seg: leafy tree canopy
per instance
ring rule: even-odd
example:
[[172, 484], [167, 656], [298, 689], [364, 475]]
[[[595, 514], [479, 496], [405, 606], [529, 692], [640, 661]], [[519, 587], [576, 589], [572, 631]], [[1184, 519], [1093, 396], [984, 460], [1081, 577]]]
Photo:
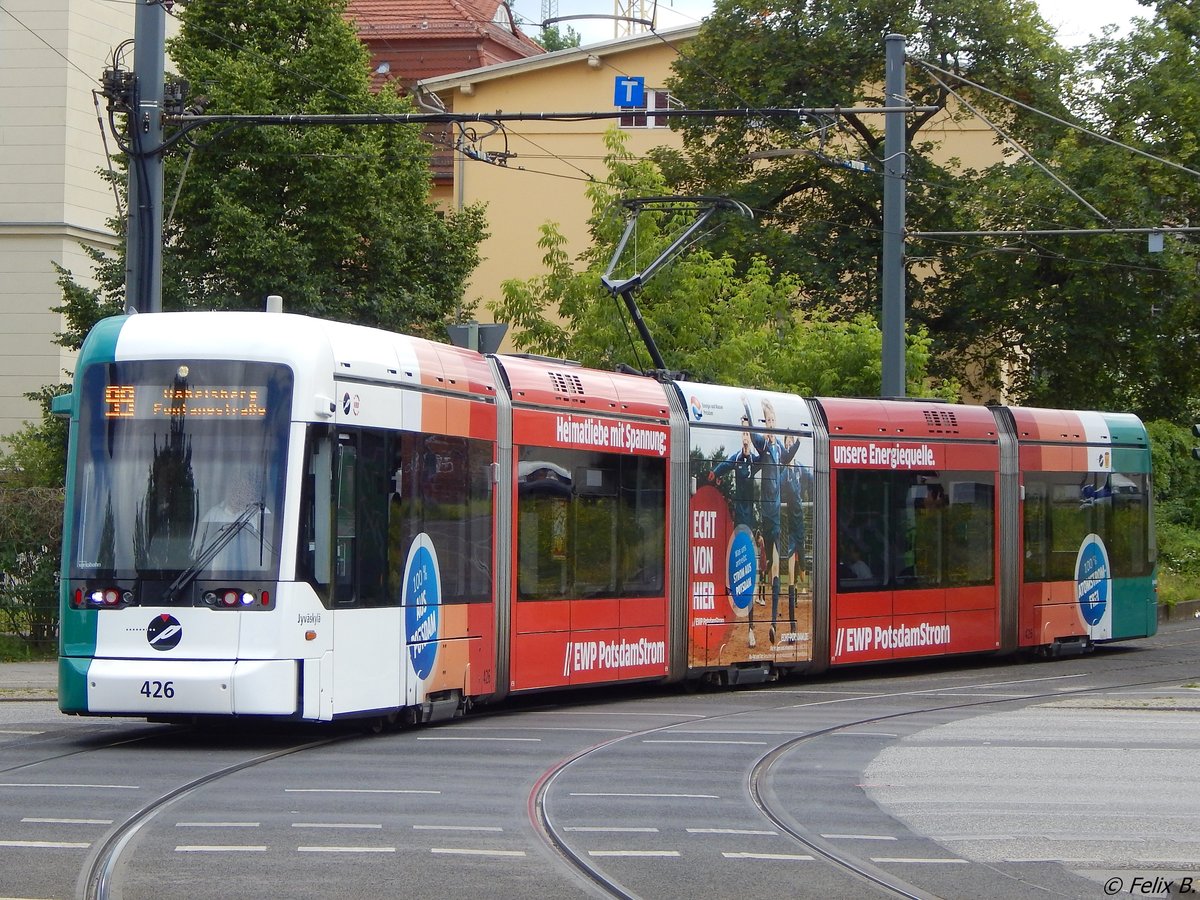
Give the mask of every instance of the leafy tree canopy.
[[[1026, 101], [1057, 109], [1059, 88], [1071, 62], [1029, 0], [1003, 0], [992, 4], [964, 3], [959, 0], [815, 0], [745, 5], [738, 0], [719, 0], [698, 37], [683, 49], [668, 87], [681, 104], [694, 108], [880, 107], [884, 104], [884, 37], [890, 33], [906, 34], [909, 59], [925, 59], [949, 71], [965, 71], [1005, 93], [1020, 93]], [[690, 192], [724, 193], [748, 203], [758, 214], [753, 230], [734, 232], [725, 244], [736, 252], [749, 245], [802, 278], [805, 301], [840, 309], [848, 316], [877, 309], [883, 158], [883, 115], [791, 117], [688, 119], [681, 125], [685, 153], [659, 155], [670, 181]], [[908, 221], [914, 229], [949, 228], [955, 215], [938, 186], [954, 179], [954, 166], [936, 161], [934, 140], [922, 135], [935, 114], [926, 112], [906, 116], [909, 154]], [[947, 107], [946, 89], [917, 65], [908, 65], [908, 98], [918, 106]], [[989, 97], [980, 103], [1001, 121], [1013, 123], [1011, 112]], [[844, 167], [849, 162], [866, 165], [870, 172]]]
[[[249, 127], [206, 134], [192, 153], [171, 155], [167, 181], [179, 191], [165, 236], [164, 308], [258, 308], [266, 294], [281, 293], [289, 310], [421, 333], [441, 322], [461, 301], [465, 279], [477, 261], [477, 245], [484, 235], [480, 209], [442, 218], [429, 202], [428, 148], [415, 125], [383, 127]], [[246, 114], [408, 112], [412, 106], [393, 91], [369, 92], [369, 55], [345, 18], [343, 0], [260, 0], [249, 9], [217, 0], [192, 0], [182, 9], [180, 34], [168, 44], [171, 57], [194, 91], [209, 97], [208, 112]]]
[[[476, 207], [443, 217], [429, 201], [429, 149], [416, 126], [398, 125], [374, 127], [302, 127], [252, 126], [193, 132], [167, 156], [163, 262], [163, 309], [260, 308], [267, 294], [282, 294], [287, 310], [416, 333], [430, 333], [461, 307], [466, 278], [478, 261], [478, 245], [485, 235], [482, 210]], [[369, 55], [344, 15], [344, 0], [263, 0], [247, 8], [214, 0], [192, 0], [180, 9], [181, 31], [169, 43], [170, 55], [195, 96], [207, 97], [207, 112], [231, 114], [404, 113], [413, 109], [393, 88], [373, 95], [369, 89]], [[96, 257], [98, 291], [85, 291], [69, 282], [64, 295], [68, 345], [76, 345], [99, 314], [119, 311], [124, 287], [124, 245], [115, 259]]]
[[[966, 168], [938, 145], [949, 129], [931, 129], [932, 113], [906, 116], [908, 143], [907, 223], [910, 231], [937, 232], [1137, 226], [1196, 221], [1199, 181], [1073, 131], [1064, 122], [1082, 111], [1090, 127], [1195, 168], [1200, 94], [1194, 77], [1200, 14], [1177, 0], [1157, 0], [1153, 16], [1124, 40], [1109, 37], [1078, 55], [1063, 49], [1029, 0], [976, 4], [953, 0], [814, 0], [747, 5], [737, 0], [720, 0], [699, 36], [684, 49], [669, 88], [688, 107], [882, 106], [884, 36], [906, 34], [908, 100], [963, 121], [976, 109], [996, 127], [1006, 160], [982, 172]], [[932, 371], [968, 384], [977, 394], [1046, 405], [1130, 409], [1151, 417], [1178, 414], [1198, 392], [1192, 365], [1200, 336], [1196, 269], [1190, 237], [1168, 238], [1165, 254], [1147, 254], [1145, 236], [1093, 236], [908, 238], [909, 328], [929, 329]], [[882, 202], [883, 116], [685, 120], [683, 150], [656, 154], [671, 186], [688, 193], [722, 193], [741, 199], [758, 212], [754, 225], [739, 224], [715, 245], [745, 274], [759, 257], [795, 278], [797, 305], [846, 319], [878, 313]], [[1046, 173], [1055, 172], [1086, 204]], [[850, 160], [866, 164], [871, 173], [844, 165]]]
[[1156, 16], [1141, 21], [1124, 40], [1106, 36], [1083, 50], [1073, 103], [1090, 129], [1128, 146], [1118, 146], [1078, 130], [1066, 131], [1053, 122], [1043, 127], [1056, 138], [1045, 159], [1061, 184], [1027, 159], [996, 165], [959, 189], [960, 202], [973, 208], [978, 228], [1018, 231], [1022, 229], [1098, 229], [1095, 235], [1043, 235], [982, 242], [974, 238], [940, 250], [940, 286], [958, 302], [942, 304], [936, 318], [936, 333], [961, 359], [975, 359], [977, 373], [986, 371], [988, 353], [1009, 361], [1010, 384], [1026, 401], [1048, 405], [1132, 409], [1146, 418], [1182, 417], [1200, 394], [1200, 372], [1193, 363], [1200, 351], [1200, 283], [1195, 235], [1184, 233], [1164, 235], [1161, 252], [1150, 252], [1146, 233], [1106, 234], [1103, 229], [1187, 225], [1197, 221], [1200, 210], [1200, 88], [1189, 74], [1200, 60], [1196, 34], [1200, 14], [1181, 4], [1162, 2]]
[[541, 38], [535, 37], [534, 40], [538, 43], [548, 52], [552, 52], [560, 50], [579, 47], [581, 43], [581, 34], [569, 26], [563, 32], [556, 26], [549, 26], [544, 29]]
[[[804, 394], [877, 395], [880, 388], [881, 333], [871, 315], [839, 319], [822, 307], [800, 310], [795, 302], [800, 282], [791, 274], [778, 272], [760, 255], [740, 270], [731, 255], [698, 249], [676, 258], [652, 277], [637, 296], [638, 306], [668, 366], [686, 370], [694, 379], [791, 391]], [[625, 364], [641, 369], [649, 364], [619, 299], [602, 287], [600, 279], [623, 232], [625, 222], [615, 210], [622, 197], [661, 196], [666, 185], [652, 162], [632, 159], [618, 130], [607, 133], [609, 178], [590, 187], [592, 245], [580, 255], [581, 271], [576, 271], [565, 249], [565, 239], [551, 222], [541, 228], [546, 273], [532, 279], [505, 282], [503, 299], [492, 306], [497, 319], [512, 324], [517, 349], [578, 360], [587, 365], [610, 368]], [[647, 267], [690, 221], [690, 211], [643, 212], [629, 258], [616, 262], [613, 277], [626, 278]], [[930, 351], [929, 339], [918, 331], [908, 341], [908, 374], [912, 393], [928, 393], [924, 380]], [[953, 397], [957, 386], [947, 383], [939, 393]]]

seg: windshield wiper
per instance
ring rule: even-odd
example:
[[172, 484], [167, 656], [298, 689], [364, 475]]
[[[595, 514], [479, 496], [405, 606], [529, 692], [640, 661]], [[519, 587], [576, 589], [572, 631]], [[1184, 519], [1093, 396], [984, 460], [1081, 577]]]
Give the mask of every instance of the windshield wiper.
[[233, 521], [223, 526], [208, 545], [202, 549], [193, 562], [177, 576], [164, 592], [162, 598], [165, 603], [174, 601], [179, 591], [192, 582], [197, 576], [234, 538], [250, 521], [256, 513], [265, 514], [265, 505], [262, 501], [253, 502]]

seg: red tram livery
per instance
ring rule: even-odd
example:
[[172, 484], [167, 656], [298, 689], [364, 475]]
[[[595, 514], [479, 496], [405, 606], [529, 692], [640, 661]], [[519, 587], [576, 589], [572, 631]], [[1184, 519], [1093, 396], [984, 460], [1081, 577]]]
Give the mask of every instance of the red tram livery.
[[98, 324], [82, 349], [74, 392], [57, 409], [72, 418], [63, 572], [59, 704], [65, 713], [155, 717], [262, 716], [317, 720], [356, 716], [434, 720], [519, 692], [633, 681], [746, 683], [851, 664], [954, 654], [1028, 651], [1055, 654], [1152, 634], [1157, 624], [1148, 439], [1132, 415], [955, 405], [923, 400], [825, 399], [596, 371], [557, 360], [477, 353], [381, 331], [278, 313], [179, 313], [117, 317]]

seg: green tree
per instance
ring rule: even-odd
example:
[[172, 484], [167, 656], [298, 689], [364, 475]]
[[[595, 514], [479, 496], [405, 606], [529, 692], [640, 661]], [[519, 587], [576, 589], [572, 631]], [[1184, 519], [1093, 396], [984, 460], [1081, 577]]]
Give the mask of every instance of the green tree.
[[535, 37], [534, 40], [548, 52], [552, 52], [560, 50], [579, 47], [581, 43], [581, 34], [569, 26], [563, 32], [556, 26], [545, 27], [540, 38]]
[[9, 451], [0, 453], [0, 633], [19, 635], [36, 654], [52, 650], [57, 631], [57, 605], [56, 580], [62, 548], [63, 475], [65, 468], [67, 434], [66, 423], [50, 415], [49, 406], [52, 397], [69, 386], [51, 386], [26, 396], [41, 403], [42, 413], [40, 421], [27, 423], [21, 430], [5, 439]]
[[[713, 15], [677, 63], [671, 92], [688, 107], [768, 107], [881, 105], [883, 37], [888, 31], [908, 35], [908, 100], [965, 117], [975, 108], [1071, 187], [1072, 193], [1004, 141], [1005, 161], [979, 173], [938, 155], [928, 113], [908, 115], [908, 226], [911, 231], [949, 232], [1132, 226], [1195, 222], [1200, 181], [1064, 127], [1064, 120], [1081, 111], [1093, 129], [1195, 168], [1200, 102], [1195, 80], [1200, 12], [1176, 0], [1158, 0], [1154, 16], [1125, 39], [1107, 38], [1077, 55], [1058, 46], [1031, 2], [1008, 0], [988, 5], [951, 0], [830, 0], [745, 6], [736, 0], [719, 0]], [[1178, 415], [1199, 392], [1195, 360], [1200, 327], [1194, 246], [1190, 238], [1170, 237], [1164, 254], [1148, 255], [1144, 236], [909, 238], [909, 322], [926, 327], [933, 341], [934, 371], [954, 376], [986, 397], [1006, 388], [1009, 398], [1032, 404], [1130, 409], [1149, 417]], [[760, 211], [755, 226], [734, 230], [725, 243], [744, 269], [758, 253], [798, 276], [805, 304], [822, 304], [847, 317], [877, 310], [881, 211], [882, 118], [850, 115], [837, 119], [686, 120], [684, 152], [659, 155], [672, 182], [694, 192], [730, 193]], [[868, 176], [839, 164], [859, 160], [875, 169]], [[955, 74], [986, 87], [982, 91], [956, 80]]]
[[995, 166], [962, 188], [959, 201], [973, 207], [980, 227], [991, 229], [1097, 229], [1096, 235], [1013, 236], [992, 254], [963, 243], [940, 251], [945, 287], [961, 301], [942, 310], [937, 332], [961, 358], [975, 357], [984, 372], [984, 357], [992, 348], [1011, 348], [1010, 383], [1027, 402], [1066, 406], [1134, 409], [1146, 418], [1178, 418], [1200, 392], [1200, 371], [1192, 363], [1200, 349], [1200, 290], [1195, 239], [1187, 234], [1166, 235], [1162, 252], [1149, 253], [1146, 234], [1105, 234], [1107, 228], [1189, 224], [1200, 211], [1200, 160], [1195, 139], [1200, 123], [1200, 93], [1191, 74], [1200, 58], [1195, 36], [1200, 14], [1183, 4], [1161, 3], [1155, 15], [1140, 22], [1125, 39], [1107, 36], [1082, 49], [1071, 104], [1089, 130], [1128, 146], [1120, 146], [1040, 118], [1045, 161], [1058, 180], [1024, 158]]
[[[289, 310], [410, 332], [430, 333], [461, 305], [465, 280], [476, 263], [484, 226], [480, 208], [443, 217], [429, 201], [429, 150], [417, 126], [397, 125], [382, 127], [248, 127], [208, 134], [185, 154], [174, 154], [168, 159], [167, 182], [177, 194], [165, 232], [163, 308], [259, 308], [266, 294], [281, 293]], [[369, 92], [369, 55], [344, 15], [344, 0], [261, 0], [248, 9], [216, 0], [193, 0], [182, 8], [180, 34], [169, 42], [169, 51], [182, 77], [209, 99], [208, 111], [233, 114], [340, 113], [404, 113], [413, 108], [393, 90]]]
[[[637, 296], [638, 306], [668, 366], [685, 370], [695, 379], [813, 394], [879, 394], [882, 334], [871, 316], [837, 318], [823, 307], [801, 308], [797, 302], [800, 281], [793, 274], [778, 271], [760, 254], [740, 269], [731, 255], [696, 248], [673, 260], [651, 278]], [[511, 323], [517, 349], [579, 360], [587, 365], [605, 368], [627, 365], [643, 369], [648, 363], [621, 304], [600, 282], [623, 231], [625, 222], [615, 211], [622, 197], [661, 196], [665, 190], [662, 175], [651, 161], [633, 159], [617, 129], [607, 133], [609, 178], [590, 187], [592, 244], [580, 255], [578, 272], [565, 249], [566, 240], [552, 222], [542, 226], [545, 272], [536, 278], [505, 282], [502, 300], [492, 306], [497, 319]], [[614, 265], [613, 278], [629, 278], [649, 265], [691, 220], [691, 210], [643, 212], [630, 256]], [[927, 393], [930, 387], [923, 382], [930, 356], [929, 339], [918, 331], [909, 339], [908, 378], [913, 393]], [[953, 395], [956, 385], [943, 385], [939, 393]]]
[[[1021, 402], [1038, 405], [1132, 410], [1149, 419], [1181, 416], [1200, 391], [1200, 371], [1192, 364], [1200, 352], [1200, 310], [1195, 245], [1183, 236], [1166, 236], [1163, 253], [1149, 253], [1146, 234], [1106, 234], [1098, 230], [1095, 235], [1049, 235], [995, 239], [989, 244], [958, 244], [937, 249], [941, 288], [957, 299], [935, 312], [932, 325], [943, 347], [965, 363], [964, 374], [982, 388], [1003, 378]], [[1098, 209], [1112, 211], [1112, 218], [1100, 221], [1037, 167], [1027, 162], [998, 166], [969, 186], [980, 227], [999, 230], [1128, 227], [1149, 227], [1164, 221], [1151, 164], [1115, 147], [1100, 147], [1068, 135], [1054, 156], [1056, 173]]]
[[1191, 451], [1196, 442], [1189, 429], [1169, 421], [1151, 421], [1146, 424], [1151, 442], [1156, 531], [1159, 561], [1159, 596], [1161, 601], [1173, 603], [1180, 600], [1193, 600], [1200, 596], [1200, 527], [1200, 463], [1193, 459]]
[[[418, 126], [397, 124], [384, 126], [249, 126], [189, 133], [166, 157], [162, 303], [164, 309], [260, 309], [267, 294], [282, 294], [287, 310], [428, 336], [463, 312], [464, 283], [478, 261], [478, 245], [487, 234], [481, 206], [445, 215], [430, 202], [429, 148]], [[193, 0], [180, 9], [180, 33], [168, 43], [172, 60], [210, 113], [245, 114], [407, 113], [414, 109], [393, 84], [376, 95], [369, 91], [369, 55], [344, 15], [345, 0], [265, 0], [248, 11], [214, 0]], [[67, 346], [77, 346], [96, 319], [122, 309], [126, 252], [123, 220], [111, 223], [122, 239], [115, 255], [92, 254], [98, 289], [83, 289], [63, 270]], [[125, 171], [112, 178], [125, 194]]]
[[[883, 106], [884, 37], [892, 32], [908, 35], [907, 95], [914, 104], [965, 115], [938, 81], [913, 61], [926, 60], [946, 70], [968, 73], [1000, 92], [1019, 93], [1024, 101], [1057, 111], [1059, 85], [1070, 69], [1070, 56], [1053, 42], [1052, 33], [1030, 0], [1007, 0], [990, 4], [945, 0], [811, 0], [799, 3], [774, 0], [748, 5], [738, 0], [719, 0], [698, 37], [683, 49], [667, 87], [684, 106], [695, 108], [770, 108]], [[688, 119], [681, 124], [685, 150], [658, 154], [670, 182], [690, 193], [718, 193], [737, 197], [757, 211], [755, 223], [734, 229], [722, 243], [744, 264], [757, 252], [800, 278], [804, 303], [840, 310], [846, 317], [878, 311], [882, 215], [883, 115], [844, 114], [836, 116]], [[944, 187], [961, 174], [954, 161], [937, 163], [935, 139], [924, 134], [935, 113], [923, 112], [906, 115], [908, 158], [907, 210], [909, 226], [919, 231], [960, 228], [961, 216]], [[914, 322], [922, 323], [944, 301], [910, 272], [908, 288]], [[1021, 134], [1022, 122], [992, 97], [983, 97], [978, 105]]]

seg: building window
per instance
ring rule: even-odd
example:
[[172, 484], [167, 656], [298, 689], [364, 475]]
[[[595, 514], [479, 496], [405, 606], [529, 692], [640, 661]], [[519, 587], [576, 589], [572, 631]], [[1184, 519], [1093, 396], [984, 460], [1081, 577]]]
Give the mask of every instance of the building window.
[[[669, 117], [652, 115], [654, 110], [667, 110], [671, 105], [671, 95], [666, 89], [646, 89], [644, 93], [644, 105], [637, 107], [623, 107], [623, 110], [642, 110], [642, 113], [633, 113], [621, 116], [620, 125], [624, 128], [664, 128], [669, 127]], [[650, 110], [650, 114], [646, 114], [646, 110]]]

